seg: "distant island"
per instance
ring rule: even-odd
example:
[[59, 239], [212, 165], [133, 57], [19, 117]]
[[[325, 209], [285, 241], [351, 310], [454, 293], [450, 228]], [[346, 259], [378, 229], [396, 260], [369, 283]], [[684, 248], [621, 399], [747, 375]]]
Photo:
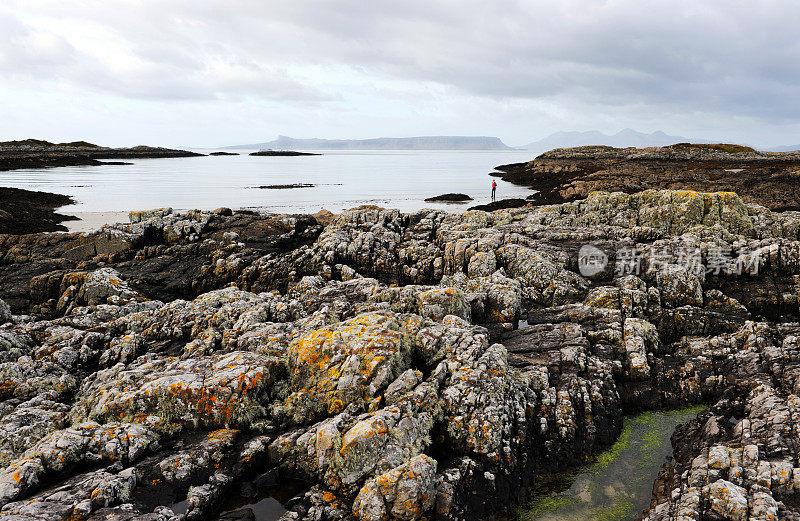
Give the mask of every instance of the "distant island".
[[[639, 132], [630, 128], [626, 128], [615, 134], [606, 134], [597, 130], [587, 131], [564, 131], [556, 132], [539, 140], [531, 142], [519, 148], [527, 150], [542, 152], [560, 148], [569, 148], [587, 146], [608, 146], [618, 148], [630, 148], [664, 147], [680, 143], [712, 144], [711, 141], [700, 139], [668, 134], [660, 130], [650, 133]], [[800, 150], [800, 144], [769, 147], [762, 148], [764, 151], [777, 152], [788, 152]]]
[[342, 140], [322, 139], [298, 139], [280, 135], [276, 140], [270, 142], [224, 147], [228, 149], [322, 150], [515, 150], [506, 145], [498, 137], [474, 136], [428, 136], [399, 138], [387, 137], [357, 140], [353, 139]]
[[800, 144], [796, 144], [798, 145], [792, 145], [780, 146], [767, 149], [767, 150], [775, 152], [791, 152], [800, 151]]
[[634, 147], [640, 148], [649, 147], [661, 147], [683, 142], [706, 143], [702, 140], [692, 139], [681, 136], [668, 135], [662, 131], [656, 131], [648, 134], [629, 129], [625, 129], [617, 133], [610, 135], [597, 131], [563, 131], [554, 133], [542, 139], [527, 144], [520, 148], [536, 151], [546, 151], [561, 148], [567, 148], [583, 146], [601, 145], [619, 148]]

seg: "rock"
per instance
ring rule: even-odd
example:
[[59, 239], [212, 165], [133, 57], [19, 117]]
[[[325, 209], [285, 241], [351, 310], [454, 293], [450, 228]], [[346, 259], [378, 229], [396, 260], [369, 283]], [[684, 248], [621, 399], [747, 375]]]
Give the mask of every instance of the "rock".
[[312, 215], [321, 225], [326, 226], [332, 223], [336, 215], [325, 209], [323, 209], [318, 212]]
[[704, 488], [704, 495], [706, 495], [710, 504], [710, 510], [725, 519], [729, 519], [733, 521], [746, 521], [748, 518], [748, 503], [746, 491], [742, 488], [730, 482], [723, 480], [718, 480]]
[[216, 209], [211, 213], [224, 217], [229, 217], [233, 216], [233, 212], [230, 208], [226, 207], [221, 207]]
[[22, 356], [14, 361], [0, 363], [0, 399], [17, 398], [28, 399], [44, 393], [62, 398], [73, 393], [77, 386], [78, 380], [58, 363], [46, 361], [35, 362], [30, 356]]
[[307, 188], [316, 187], [316, 184], [302, 183], [296, 183], [292, 184], [283, 184], [263, 185], [254, 188], [263, 189], [284, 189]]
[[458, 193], [449, 193], [424, 199], [427, 202], [453, 202], [457, 203], [470, 201], [474, 199], [466, 194]]
[[51, 432], [65, 428], [70, 423], [68, 417], [69, 409], [68, 405], [47, 399], [43, 393], [14, 407], [12, 411], [4, 415], [4, 421], [0, 429], [0, 465], [6, 466], [44, 437]]
[[645, 320], [634, 318], [629, 318], [625, 320], [623, 331], [625, 346], [625, 350], [627, 357], [627, 368], [630, 378], [635, 379], [647, 379], [650, 375], [650, 367], [648, 363], [648, 354], [653, 352], [658, 349], [659, 340], [657, 328], [652, 324]]
[[420, 519], [433, 507], [436, 494], [435, 487], [437, 462], [428, 456], [420, 455], [387, 473], [367, 482], [356, 497], [353, 509], [358, 519], [365, 521], [378, 521], [389, 517], [400, 520], [409, 521]]
[[470, 314], [470, 309], [463, 295], [459, 290], [452, 288], [437, 288], [421, 293], [417, 297], [419, 304], [419, 314], [423, 316], [440, 320], [449, 315], [454, 315], [469, 320]]
[[487, 252], [477, 252], [470, 258], [467, 273], [469, 277], [474, 279], [479, 277], [492, 275], [496, 271], [497, 265], [497, 261], [495, 253], [492, 251]]
[[477, 205], [469, 208], [470, 211], [478, 210], [490, 212], [507, 209], [515, 208], [519, 208], [529, 204], [529, 201], [522, 199], [511, 198], [507, 199], [502, 199], [481, 205]]
[[315, 153], [301, 152], [286, 150], [263, 150], [255, 152], [248, 154], [251, 156], [311, 156], [320, 155], [322, 154]]
[[139, 425], [127, 424], [118, 424], [100, 425], [92, 423], [85, 423], [73, 428], [55, 432], [43, 439], [0, 472], [0, 504], [4, 505], [19, 498], [41, 484], [45, 478], [56, 473], [69, 470], [75, 465], [113, 460], [123, 462], [135, 462], [150, 448], [157, 445], [158, 437]]
[[668, 307], [678, 307], [686, 305], [691, 305], [699, 307], [703, 305], [703, 293], [701, 284], [697, 277], [688, 273], [684, 269], [671, 267], [658, 272], [657, 278], [659, 288], [661, 295], [661, 302]]
[[156, 219], [162, 219], [173, 214], [173, 208], [160, 208], [151, 210], [129, 212], [129, 221], [132, 223], [142, 223], [140, 222]]
[[98, 372], [84, 384], [77, 397], [73, 412], [75, 417], [105, 421], [123, 421], [154, 416], [160, 423], [156, 428], [171, 430], [173, 424], [186, 424], [211, 428], [233, 425], [247, 425], [263, 417], [264, 410], [261, 404], [282, 369], [277, 360], [247, 352], [233, 352], [228, 354], [182, 360], [155, 358], [136, 363], [127, 368], [121, 364]]
[[12, 315], [10, 307], [4, 301], [0, 300], [0, 324], [12, 321]]
[[413, 369], [409, 369], [404, 372], [394, 381], [388, 386], [384, 395], [387, 404], [390, 405], [397, 402], [402, 396], [411, 391], [422, 381], [422, 374], [419, 370]]
[[143, 298], [131, 289], [127, 282], [123, 280], [118, 272], [111, 268], [102, 268], [87, 275], [77, 294], [77, 298], [91, 306], [113, 302], [116, 306]]

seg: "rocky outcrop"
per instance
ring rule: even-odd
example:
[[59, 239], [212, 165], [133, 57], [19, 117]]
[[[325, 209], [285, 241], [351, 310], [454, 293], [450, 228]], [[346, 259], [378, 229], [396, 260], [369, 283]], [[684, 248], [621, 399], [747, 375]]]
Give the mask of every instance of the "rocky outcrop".
[[0, 187], [0, 234], [21, 234], [54, 231], [68, 231], [61, 223], [66, 221], [77, 220], [77, 218], [56, 213], [55, 210], [63, 206], [73, 204], [74, 200], [70, 197], [65, 195], [52, 193]]
[[461, 193], [449, 193], [424, 199], [427, 202], [445, 202], [458, 203], [465, 202], [473, 200], [473, 198], [465, 194]]
[[745, 202], [762, 205], [775, 211], [800, 210], [800, 191], [797, 186], [800, 175], [800, 152], [760, 152], [750, 148], [736, 145], [696, 145], [685, 143], [665, 147], [640, 149], [632, 148], [619, 149], [602, 146], [591, 146], [552, 150], [537, 157], [531, 162], [497, 166], [494, 174], [511, 183], [530, 187], [538, 192], [530, 198], [536, 204], [552, 204], [580, 199], [595, 191], [601, 191], [634, 193], [649, 189], [689, 190], [710, 192], [723, 191], [735, 191]]
[[477, 205], [469, 208], [469, 210], [477, 210], [491, 212], [498, 210], [501, 210], [515, 208], [519, 208], [529, 204], [526, 200], [515, 198], [510, 199], [503, 199], [485, 204], [481, 205]]
[[269, 156], [267, 157], [276, 156], [309, 156], [322, 155], [317, 153], [302, 152], [289, 150], [261, 150], [259, 151], [250, 153], [249, 156]]
[[283, 184], [263, 185], [254, 187], [260, 189], [288, 189], [305, 188], [309, 188], [316, 187], [316, 184], [306, 183], [294, 183], [292, 184]]
[[800, 293], [800, 216], [746, 203], [732, 193], [647, 191], [635, 194], [599, 193], [567, 204], [459, 214], [430, 210], [408, 214], [369, 206], [342, 212], [323, 228], [312, 216], [281, 216], [221, 210], [175, 214], [169, 208], [131, 214], [130, 222], [92, 234], [49, 234], [0, 237], [0, 307], [0, 410], [6, 426], [0, 448], [0, 518], [184, 520], [248, 518], [247, 509], [222, 513], [226, 499], [265, 484], [300, 480], [282, 520], [476, 520], [513, 507], [536, 477], [582, 464], [619, 437], [626, 412], [705, 403], [710, 408], [675, 432], [675, 457], [657, 481], [650, 519], [793, 518], [796, 470], [796, 362]]
[[98, 160], [105, 159], [164, 158], [171, 157], [183, 157], [202, 156], [203, 154], [181, 150], [176, 150], [159, 147], [139, 146], [128, 148], [114, 148], [104, 147], [82, 141], [76, 142], [56, 144], [41, 140], [30, 139], [21, 141], [0, 142], [0, 171], [8, 170], [65, 166], [99, 165], [108, 164], [126, 164], [117, 162], [106, 163]]

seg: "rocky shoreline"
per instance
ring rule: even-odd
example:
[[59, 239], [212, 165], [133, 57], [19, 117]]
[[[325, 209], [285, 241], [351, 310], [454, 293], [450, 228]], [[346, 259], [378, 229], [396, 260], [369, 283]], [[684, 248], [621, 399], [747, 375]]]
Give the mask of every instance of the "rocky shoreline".
[[79, 142], [56, 144], [41, 140], [29, 139], [21, 141], [0, 142], [0, 171], [35, 168], [47, 168], [65, 166], [85, 166], [112, 164], [126, 164], [118, 162], [105, 162], [99, 160], [106, 159], [136, 159], [151, 158], [192, 157], [204, 155], [193, 152], [158, 147], [140, 146], [129, 148], [116, 148], [102, 147], [88, 142]]
[[56, 213], [56, 209], [75, 203], [71, 197], [65, 195], [46, 192], [41, 192], [12, 188], [0, 187], [0, 234], [22, 234], [52, 231], [67, 231], [66, 227], [61, 223], [77, 219], [73, 217]]
[[539, 192], [533, 200], [536, 204], [554, 204], [580, 199], [595, 191], [635, 193], [648, 189], [692, 190], [709, 192], [722, 191], [735, 191], [745, 202], [759, 204], [776, 211], [800, 210], [800, 152], [762, 152], [736, 145], [700, 145], [684, 143], [660, 148], [630, 148], [620, 149], [602, 146], [591, 146], [551, 150], [529, 162], [497, 166], [494, 175], [514, 184], [531, 187]]
[[674, 434], [675, 459], [660, 474], [646, 519], [800, 519], [793, 497], [800, 488], [800, 406], [796, 381], [800, 371], [800, 215], [746, 203], [735, 194], [650, 190], [634, 194], [599, 192], [566, 204], [453, 214], [429, 209], [410, 214], [368, 206], [341, 213], [324, 226], [308, 215], [269, 215], [225, 209], [176, 215], [168, 209], [130, 214], [130, 222], [90, 234], [0, 235], [0, 406], [4, 434], [0, 439], [0, 516], [10, 519], [156, 521], [253, 519], [247, 508], [222, 514], [225, 497], [250, 495], [260, 484], [300, 479], [301, 492], [285, 502], [284, 520], [481, 519], [513, 507], [538, 475], [580, 465], [616, 440], [626, 413], [698, 404], [709, 407]]

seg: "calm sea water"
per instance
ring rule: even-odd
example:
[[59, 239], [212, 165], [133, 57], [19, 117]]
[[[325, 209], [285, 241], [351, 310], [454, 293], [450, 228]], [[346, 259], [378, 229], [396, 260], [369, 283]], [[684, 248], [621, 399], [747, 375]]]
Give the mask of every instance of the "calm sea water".
[[[496, 165], [532, 160], [535, 154], [527, 151], [324, 151], [321, 156], [283, 157], [250, 157], [247, 151], [238, 151], [242, 155], [133, 160], [133, 165], [88, 166], [0, 172], [0, 185], [66, 194], [74, 197], [78, 204], [63, 209], [69, 212], [118, 212], [171, 206], [176, 209], [212, 209], [222, 206], [234, 208], [257, 208], [282, 213], [315, 212], [323, 208], [336, 212], [362, 204], [371, 204], [408, 211], [429, 207], [457, 210], [468, 206], [425, 203], [424, 198], [451, 192], [466, 193], [476, 200], [471, 205], [490, 201], [491, 172]], [[532, 193], [527, 189], [498, 180], [498, 198], [524, 197]], [[269, 190], [254, 188], [262, 185], [308, 183], [316, 187], [284, 190]]]

